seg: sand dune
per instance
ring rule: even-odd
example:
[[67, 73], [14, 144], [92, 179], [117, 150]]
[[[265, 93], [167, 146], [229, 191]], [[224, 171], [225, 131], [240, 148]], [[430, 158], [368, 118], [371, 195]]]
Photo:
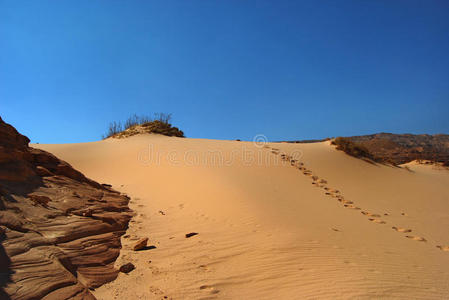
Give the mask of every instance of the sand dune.
[[[125, 139], [111, 139], [91, 143], [52, 145], [31, 145], [53, 153], [96, 181], [112, 184], [115, 189], [128, 194], [131, 198], [130, 206], [136, 213], [122, 242], [124, 246], [116, 265], [132, 262], [137, 268], [128, 274], [121, 273], [116, 280], [93, 291], [98, 299], [253, 299], [389, 298], [408, 299], [414, 298], [441, 299], [449, 297], [449, 171], [442, 169], [436, 170], [429, 166], [411, 165], [406, 169], [368, 163], [335, 150], [328, 142], [304, 144], [271, 143], [260, 147], [248, 142], [172, 138], [156, 135], [139, 135]], [[148, 236], [151, 247], [143, 251], [132, 251], [133, 242]], [[191, 232], [199, 233], [189, 238], [184, 235]]]

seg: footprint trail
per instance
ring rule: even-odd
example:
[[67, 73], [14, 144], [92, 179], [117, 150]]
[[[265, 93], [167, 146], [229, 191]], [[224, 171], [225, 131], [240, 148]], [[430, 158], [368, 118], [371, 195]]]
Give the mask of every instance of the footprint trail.
[[[387, 222], [381, 219], [381, 214], [372, 213], [354, 205], [354, 201], [346, 200], [343, 194], [340, 190], [328, 187], [328, 181], [318, 176], [311, 170], [305, 167], [304, 163], [285, 153], [282, 153], [280, 149], [271, 147], [267, 145], [263, 147], [272, 151], [270, 152], [276, 155], [280, 155], [282, 161], [289, 162], [291, 166], [296, 168], [306, 176], [312, 179], [312, 183], [315, 187], [323, 189], [325, 195], [334, 198], [339, 202], [342, 203], [344, 208], [357, 210], [361, 210], [361, 214], [367, 217], [369, 221], [378, 224], [386, 224]], [[408, 233], [412, 232], [412, 229], [392, 226], [392, 229], [399, 233]], [[423, 237], [411, 235], [406, 235], [405, 237], [412, 240], [422, 242], [427, 242], [427, 240]], [[438, 245], [435, 247], [442, 251], [449, 252], [449, 245]], [[407, 214], [402, 211], [401, 216], [407, 216]], [[389, 216], [389, 213], [384, 213], [383, 216]]]

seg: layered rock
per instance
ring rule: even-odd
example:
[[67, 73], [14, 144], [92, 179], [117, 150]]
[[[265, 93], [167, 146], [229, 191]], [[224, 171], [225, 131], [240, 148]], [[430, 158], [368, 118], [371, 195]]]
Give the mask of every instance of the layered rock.
[[0, 299], [95, 299], [89, 290], [116, 278], [118, 271], [113, 266], [121, 248], [120, 237], [126, 230], [131, 216], [128, 206], [128, 197], [89, 179], [65, 162], [47, 152], [28, 147], [29, 139], [18, 132], [0, 118]]

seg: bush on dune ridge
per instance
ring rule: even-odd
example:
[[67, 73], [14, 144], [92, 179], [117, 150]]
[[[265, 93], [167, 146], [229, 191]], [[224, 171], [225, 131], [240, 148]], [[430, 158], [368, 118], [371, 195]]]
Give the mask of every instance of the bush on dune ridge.
[[111, 137], [118, 138], [128, 137], [136, 134], [143, 133], [154, 133], [169, 136], [184, 137], [184, 133], [176, 127], [174, 127], [170, 124], [171, 118], [171, 114], [157, 113], [153, 118], [146, 116], [139, 116], [135, 114], [131, 116], [123, 123], [114, 121], [109, 124], [108, 130], [106, 134], [101, 137], [104, 139]]
[[342, 151], [351, 156], [358, 158], [364, 159], [368, 159], [372, 161], [381, 163], [386, 162], [379, 158], [377, 157], [371, 153], [370, 152], [367, 148], [360, 144], [356, 143], [352, 141], [348, 138], [342, 137], [338, 137], [331, 141], [331, 145], [336, 145], [336, 149]]

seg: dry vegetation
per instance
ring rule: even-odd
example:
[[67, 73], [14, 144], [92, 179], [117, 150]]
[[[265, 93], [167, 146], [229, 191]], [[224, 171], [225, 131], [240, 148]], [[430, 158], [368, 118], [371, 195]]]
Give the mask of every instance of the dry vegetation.
[[367, 148], [362, 145], [352, 141], [348, 138], [342, 137], [336, 137], [332, 142], [333, 145], [336, 145], [336, 149], [339, 150], [343, 151], [349, 155], [350, 155], [357, 158], [367, 159], [376, 162], [382, 163], [386, 162], [386, 161], [372, 154]]
[[449, 135], [441, 134], [432, 135], [422, 134], [417, 135], [411, 134], [402, 134], [378, 133], [378, 134], [348, 137], [351, 141], [368, 149], [371, 154], [384, 160], [390, 161], [397, 165], [402, 164], [416, 160], [431, 161], [438, 164], [449, 165]]
[[170, 124], [171, 118], [171, 114], [159, 113], [152, 118], [147, 116], [139, 116], [135, 114], [131, 116], [123, 123], [114, 121], [110, 123], [108, 129], [107, 133], [103, 136], [103, 140], [110, 137], [119, 138], [123, 138], [142, 133], [152, 133], [165, 135], [167, 136], [184, 137], [184, 132], [177, 128], [178, 127], [174, 127]]

